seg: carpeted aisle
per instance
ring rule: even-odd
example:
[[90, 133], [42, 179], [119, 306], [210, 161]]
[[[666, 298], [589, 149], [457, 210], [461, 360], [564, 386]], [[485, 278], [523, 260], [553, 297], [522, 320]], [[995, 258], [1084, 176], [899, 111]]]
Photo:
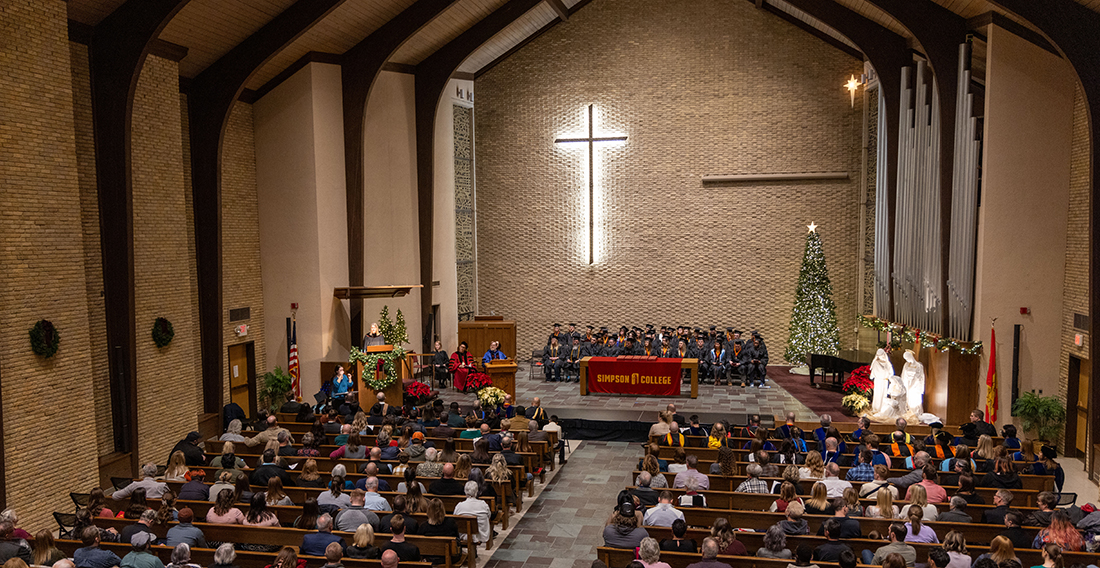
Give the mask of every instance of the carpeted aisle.
[[810, 385], [810, 379], [808, 375], [798, 375], [789, 373], [789, 367], [772, 365], [767, 367], [767, 376], [796, 399], [818, 414], [831, 414], [835, 420], [842, 420], [843, 410], [841, 403], [844, 394], [839, 391], [828, 388], [815, 388]]

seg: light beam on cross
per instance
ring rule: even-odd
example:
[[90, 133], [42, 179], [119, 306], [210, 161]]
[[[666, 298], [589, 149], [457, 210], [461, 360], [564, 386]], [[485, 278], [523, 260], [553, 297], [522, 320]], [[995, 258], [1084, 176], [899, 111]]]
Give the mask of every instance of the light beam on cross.
[[594, 237], [595, 217], [594, 210], [595, 152], [595, 143], [622, 142], [627, 141], [627, 136], [616, 136], [596, 137], [594, 133], [595, 129], [594, 122], [594, 107], [590, 104], [588, 108], [588, 115], [587, 119], [588, 133], [587, 137], [558, 138], [553, 142], [562, 144], [577, 143], [587, 143], [589, 181], [588, 186], [589, 254], [589, 264], [594, 264], [595, 241]]

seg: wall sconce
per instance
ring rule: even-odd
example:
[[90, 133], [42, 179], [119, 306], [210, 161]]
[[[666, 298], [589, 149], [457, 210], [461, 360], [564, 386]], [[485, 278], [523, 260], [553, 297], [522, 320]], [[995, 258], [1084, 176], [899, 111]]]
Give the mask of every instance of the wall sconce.
[[865, 74], [861, 74], [861, 76], [858, 80], [853, 74], [844, 86], [849, 91], [852, 109], [854, 106], [854, 101], [857, 89], [862, 85], [865, 85], [867, 81]]

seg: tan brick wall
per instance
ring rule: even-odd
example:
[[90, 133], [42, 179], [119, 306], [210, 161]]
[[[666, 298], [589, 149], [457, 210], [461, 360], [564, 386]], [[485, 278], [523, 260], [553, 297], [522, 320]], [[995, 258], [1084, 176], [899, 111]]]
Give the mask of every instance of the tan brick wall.
[[[226, 402], [229, 398], [230, 370], [228, 363], [228, 346], [255, 341], [255, 361], [258, 384], [262, 382], [262, 376], [267, 370], [263, 293], [260, 265], [260, 243], [252, 105], [237, 102], [231, 111], [223, 145], [222, 202], [223, 268], [223, 341], [226, 349], [224, 382]], [[229, 322], [229, 309], [250, 307], [250, 320], [242, 322]], [[250, 328], [247, 336], [236, 337], [232, 326], [246, 322]], [[281, 337], [282, 329], [273, 330], [276, 338]]]
[[[198, 327], [192, 303], [192, 274], [193, 256], [189, 256], [185, 196], [189, 189], [184, 186], [178, 69], [178, 63], [151, 55], [146, 61], [137, 85], [133, 106], [132, 149], [134, 244], [137, 350], [138, 447], [140, 460], [166, 464], [169, 449], [189, 431], [195, 429], [202, 406]], [[156, 317], [164, 317], [172, 322], [175, 333], [173, 341], [164, 348], [157, 348], [150, 335]]]
[[[1075, 92], [1068, 218], [1067, 223], [1066, 256], [1063, 295], [1063, 319], [1058, 396], [1065, 402], [1067, 394], [1070, 355], [1089, 360], [1088, 332], [1074, 328], [1074, 313], [1089, 314], [1089, 241], [1088, 237], [1090, 192], [1090, 162], [1089, 119], [1083, 91], [1079, 84]], [[1077, 347], [1074, 343], [1075, 333], [1081, 333], [1083, 337], [1082, 347]], [[1068, 420], [1076, 420], [1075, 409], [1069, 409]], [[1064, 440], [1065, 446], [1072, 446], [1076, 440]], [[1091, 447], [1091, 441], [1086, 447]]]
[[[476, 81], [475, 126], [479, 309], [516, 319], [521, 354], [541, 345], [552, 321], [597, 324], [715, 324], [762, 330], [777, 363], [784, 350], [808, 223], [819, 223], [833, 286], [843, 346], [853, 345], [858, 270], [858, 210], [862, 108], [852, 108], [841, 84], [850, 74], [861, 74], [863, 64], [744, 0], [696, 1], [600, 0], [583, 8], [565, 25], [553, 28]], [[593, 267], [586, 260], [587, 202], [584, 150], [555, 146], [554, 137], [586, 132], [582, 112], [590, 102], [597, 106], [603, 131], [628, 134], [626, 145], [599, 151], [604, 181], [597, 193], [602, 219], [601, 257]], [[850, 181], [702, 186], [702, 174], [848, 171]]]
[[[4, 76], [0, 83], [0, 245], [0, 265], [5, 273], [0, 283], [0, 340], [5, 454], [3, 458], [8, 503], [20, 513], [21, 525], [30, 531], [56, 527], [49, 512], [70, 510], [72, 505], [65, 491], [44, 489], [44, 477], [89, 485], [98, 477], [96, 454], [72, 442], [78, 438], [58, 436], [56, 432], [85, 433], [96, 423], [90, 369], [101, 362], [92, 359], [89, 349], [89, 316], [81, 221], [82, 201], [74, 132], [73, 83], [69, 72], [70, 48], [67, 38], [66, 4], [60, 0], [9, 0], [0, 12], [0, 66]], [[30, 350], [28, 330], [42, 317], [55, 323], [61, 338], [60, 349], [52, 359], [41, 359]]]
[[[99, 361], [107, 362], [106, 332], [97, 184], [88, 47], [77, 43], [70, 43], [77, 169], [80, 192], [81, 218], [86, 286], [86, 298], [89, 315], [89, 352]], [[115, 452], [108, 364], [100, 364], [91, 366], [88, 372], [92, 379], [95, 404], [95, 427], [97, 455], [102, 456]]]

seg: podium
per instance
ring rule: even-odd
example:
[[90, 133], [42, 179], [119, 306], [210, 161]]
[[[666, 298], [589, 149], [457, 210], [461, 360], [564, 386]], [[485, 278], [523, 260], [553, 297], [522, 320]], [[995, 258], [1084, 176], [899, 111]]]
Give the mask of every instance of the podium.
[[489, 376], [492, 381], [492, 386], [499, 388], [511, 396], [514, 404], [516, 403], [515, 384], [515, 377], [518, 367], [513, 359], [499, 359], [491, 361], [485, 365], [485, 371]]
[[[362, 408], [368, 409], [375, 404], [377, 392], [383, 392], [389, 405], [399, 407], [403, 405], [403, 384], [408, 372], [404, 360], [394, 361], [398, 372], [398, 378], [384, 390], [377, 391], [369, 386], [364, 379], [367, 373], [375, 373], [379, 376], [385, 374], [374, 369], [364, 369], [363, 362], [356, 362], [356, 375], [358, 379], [359, 400]], [[380, 346], [368, 346], [365, 351], [369, 353], [388, 352], [393, 351], [393, 345], [382, 345]]]

